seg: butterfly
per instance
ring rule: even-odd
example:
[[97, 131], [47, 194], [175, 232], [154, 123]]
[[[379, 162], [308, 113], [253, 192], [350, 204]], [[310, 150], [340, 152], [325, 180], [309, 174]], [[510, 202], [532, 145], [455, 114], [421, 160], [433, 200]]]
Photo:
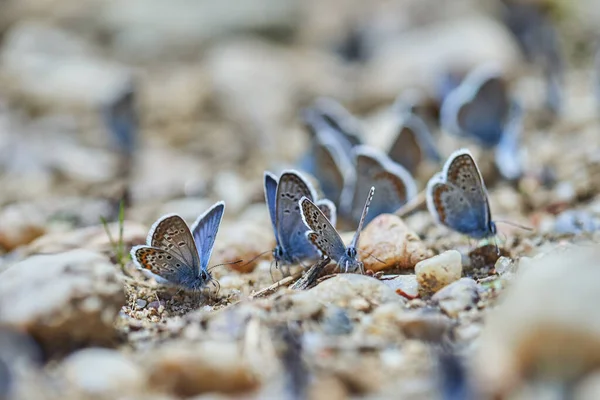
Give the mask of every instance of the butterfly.
[[127, 155], [132, 155], [136, 147], [138, 124], [139, 126], [138, 116], [135, 107], [136, 94], [134, 86], [130, 82], [117, 97], [104, 107], [103, 112], [103, 118], [107, 127], [113, 135], [113, 139], [119, 151]]
[[476, 239], [480, 239], [496, 235], [496, 225], [491, 219], [491, 213], [486, 190], [481, 174], [470, 152], [464, 148], [453, 153], [445, 163], [443, 171], [433, 176], [429, 181], [427, 187], [427, 205], [430, 212], [436, 221], [456, 231]]
[[419, 164], [426, 158], [433, 160], [437, 163], [441, 163], [441, 157], [437, 149], [433, 138], [429, 129], [423, 120], [415, 114], [406, 114], [402, 122], [399, 127], [397, 135], [394, 141], [388, 151], [388, 155], [391, 160], [401, 165], [413, 174], [415, 173]]
[[506, 126], [505, 132], [501, 140], [495, 150], [495, 164], [497, 169], [504, 178], [510, 180], [520, 179], [523, 174], [523, 168], [520, 150], [520, 138], [522, 131], [522, 127], [523, 111], [521, 105], [515, 101], [512, 102], [509, 120]]
[[339, 204], [340, 199], [347, 173], [352, 170], [351, 152], [353, 147], [363, 142], [357, 121], [346, 109], [334, 100], [326, 98], [320, 98], [310, 107], [304, 110], [302, 114], [303, 121], [311, 135], [311, 146], [300, 162], [300, 168], [315, 177], [319, 182], [325, 197], [331, 199], [335, 204]]
[[359, 271], [364, 274], [364, 265], [358, 258], [358, 253], [357, 249], [361, 232], [375, 191], [375, 187], [371, 187], [368, 194], [356, 232], [350, 245], [346, 247], [339, 234], [335, 229], [333, 225], [323, 212], [311, 200], [306, 197], [302, 198], [299, 203], [301, 208], [303, 223], [310, 229], [306, 234], [307, 239], [318, 248], [322, 255], [328, 257], [337, 262], [338, 267], [343, 268], [344, 272], [360, 270]]
[[165, 215], [155, 222], [148, 235], [146, 245], [136, 246], [131, 249], [131, 256], [137, 266], [146, 275], [154, 278], [160, 283], [173, 284], [189, 290], [201, 290], [212, 278], [207, 268], [213, 248], [217, 232], [221, 222], [225, 206], [224, 202], [218, 202], [198, 218], [192, 226], [191, 230], [180, 216], [173, 214]]
[[492, 64], [484, 64], [470, 72], [461, 84], [449, 94], [443, 102], [440, 114], [441, 124], [446, 131], [456, 135], [470, 138], [486, 148], [496, 147], [502, 138], [508, 118], [510, 107], [510, 101], [507, 87], [499, 68]]
[[[309, 183], [297, 171], [289, 170], [283, 172], [278, 181], [273, 174], [266, 172], [264, 176], [264, 184], [265, 196], [276, 240], [276, 246], [273, 252], [273, 256], [276, 261], [285, 265], [295, 264], [307, 260], [313, 260], [319, 257], [318, 251], [306, 238], [305, 234], [308, 229], [302, 221], [299, 204], [299, 200], [305, 197], [312, 201], [316, 199], [316, 192]], [[329, 200], [323, 199], [316, 202], [318, 206], [335, 225], [336, 218], [336, 206]]]
[[[347, 181], [343, 196], [344, 201], [343, 209], [352, 221], [357, 222], [362, 218], [366, 218], [366, 224], [381, 213], [393, 213], [417, 194], [416, 184], [412, 176], [405, 168], [389, 159], [383, 152], [369, 146], [363, 145], [354, 148], [353, 152], [355, 163], [355, 174]], [[371, 210], [368, 216], [361, 215], [363, 200], [370, 191], [371, 185], [378, 191], [378, 197], [370, 204]]]

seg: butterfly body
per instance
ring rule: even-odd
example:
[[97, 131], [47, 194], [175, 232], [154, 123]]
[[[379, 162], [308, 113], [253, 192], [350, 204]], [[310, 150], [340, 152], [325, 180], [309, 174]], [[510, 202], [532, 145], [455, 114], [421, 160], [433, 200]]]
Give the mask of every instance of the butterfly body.
[[338, 267], [345, 272], [358, 270], [364, 273], [364, 265], [358, 258], [358, 253], [357, 249], [360, 236], [370, 204], [373, 198], [375, 188], [371, 187], [363, 209], [362, 215], [356, 232], [350, 245], [346, 247], [340, 236], [331, 223], [319, 208], [309, 199], [304, 197], [299, 201], [301, 208], [303, 221], [310, 230], [306, 234], [309, 241], [315, 245], [319, 250], [323, 256], [328, 257], [337, 262]]
[[140, 270], [146, 275], [154, 278], [160, 283], [176, 285], [192, 291], [203, 289], [212, 278], [208, 270], [208, 265], [214, 244], [215, 238], [221, 221], [225, 206], [223, 202], [218, 202], [197, 219], [190, 230], [185, 222], [180, 216], [173, 214], [166, 215], [155, 222], [150, 231], [145, 245], [133, 247], [131, 251], [132, 258]]
[[[283, 172], [279, 180], [272, 174], [265, 172], [265, 195], [276, 240], [276, 246], [271, 253], [278, 264], [288, 265], [300, 263], [305, 260], [313, 260], [319, 257], [318, 251], [306, 238], [305, 234], [308, 229], [303, 223], [298, 202], [302, 197], [308, 197], [313, 201], [316, 197], [315, 191], [305, 179], [296, 171], [289, 170]], [[318, 200], [317, 204], [335, 221], [335, 206], [328, 199]]]
[[458, 232], [476, 239], [481, 239], [496, 235], [496, 227], [491, 218], [491, 213], [487, 196], [487, 192], [481, 175], [470, 152], [464, 148], [452, 154], [446, 163], [442, 172], [435, 175], [430, 179], [427, 188], [427, 204], [430, 212], [438, 222]]

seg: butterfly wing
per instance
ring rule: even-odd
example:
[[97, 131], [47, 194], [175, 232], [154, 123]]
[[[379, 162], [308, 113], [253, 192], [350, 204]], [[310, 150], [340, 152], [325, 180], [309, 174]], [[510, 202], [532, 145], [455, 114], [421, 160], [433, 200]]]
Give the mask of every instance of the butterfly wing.
[[163, 250], [171, 254], [184, 263], [186, 267], [192, 269], [196, 274], [199, 270], [200, 262], [196, 246], [191, 232], [184, 220], [178, 215], [170, 214], [164, 216], [154, 223], [150, 231], [147, 240], [147, 245], [156, 248]]
[[136, 246], [131, 249], [131, 255], [134, 262], [138, 268], [146, 275], [153, 278], [159, 283], [184, 285], [188, 280], [194, 278], [193, 273], [185, 262], [169, 252], [159, 248], [147, 246]]
[[323, 117], [318, 114], [316, 110], [309, 110], [305, 112], [304, 118], [305, 122], [313, 133], [313, 136], [310, 154], [305, 157], [303, 161], [303, 166], [305, 170], [313, 175], [319, 182], [322, 190], [326, 197], [338, 203], [344, 185], [346, 171], [351, 170], [352, 162], [349, 155], [352, 148], [353, 144], [337, 131], [328, 124]]
[[355, 234], [351, 243], [351, 247], [356, 248], [358, 247], [359, 237], [360, 239], [360, 234], [363, 228], [366, 218], [368, 214], [370, 205], [373, 199], [375, 191], [375, 187], [371, 187], [367, 198], [365, 202], [359, 223]]
[[414, 173], [424, 156], [417, 138], [417, 134], [411, 126], [405, 123], [403, 123], [396, 138], [392, 144], [388, 152], [389, 158], [395, 162], [401, 165], [411, 172]]
[[511, 113], [502, 138], [495, 150], [495, 163], [498, 170], [505, 179], [512, 180], [519, 179], [523, 174], [523, 169], [520, 150], [520, 138], [522, 131], [522, 116], [523, 112], [521, 106], [515, 102], [511, 108]]
[[270, 217], [276, 240], [279, 241], [277, 232], [276, 219], [276, 199], [277, 187], [278, 181], [274, 174], [269, 172], [265, 172], [264, 177], [264, 186], [265, 198], [269, 212]]
[[316, 246], [322, 254], [338, 262], [345, 252], [346, 248], [341, 238], [333, 226], [323, 213], [310, 199], [304, 197], [299, 201], [303, 222], [310, 230], [306, 234], [309, 241]]
[[493, 235], [490, 229], [491, 216], [485, 187], [478, 169], [470, 153], [465, 150], [459, 150], [450, 157], [442, 173], [436, 175], [429, 181], [427, 191], [427, 204], [432, 215], [441, 223], [457, 231], [475, 238], [481, 238]]
[[119, 150], [126, 154], [132, 154], [135, 149], [138, 124], [138, 117], [135, 107], [135, 91], [133, 85], [129, 84], [125, 89], [118, 97], [104, 108], [103, 115], [106, 125], [111, 132]]
[[330, 200], [326, 199], [321, 199], [316, 202], [317, 207], [322, 211], [325, 216], [331, 223], [335, 228], [337, 221], [337, 210], [334, 204]]
[[373, 148], [366, 146], [357, 146], [354, 151], [356, 163], [356, 172], [354, 181], [349, 181], [343, 197], [351, 199], [351, 205], [349, 214], [354, 221], [358, 223], [361, 217], [364, 203], [364, 199], [368, 197], [371, 186], [374, 186], [378, 193], [378, 197], [371, 202], [371, 212], [367, 215], [365, 223], [369, 222], [379, 214], [395, 212], [399, 208], [415, 196], [417, 192], [416, 183], [408, 171], [398, 164], [393, 162], [383, 153]]
[[221, 201], [215, 204], [195, 221], [195, 222], [192, 226], [192, 234], [197, 247], [199, 251], [200, 263], [201, 269], [206, 271], [213, 249], [216, 236], [221, 222], [225, 207], [225, 203]]
[[281, 176], [277, 187], [276, 198], [276, 224], [281, 246], [287, 260], [291, 262], [316, 257], [317, 255], [316, 249], [306, 239], [305, 233], [308, 229], [303, 223], [299, 204], [299, 200], [303, 197], [314, 199], [315, 193], [313, 189], [307, 181], [296, 171], [285, 171]]
[[480, 86], [476, 89], [476, 93], [473, 99], [463, 104], [458, 111], [457, 119], [458, 123], [462, 130], [486, 147], [495, 147], [501, 139], [510, 106], [506, 84], [500, 77], [492, 77], [482, 82]]

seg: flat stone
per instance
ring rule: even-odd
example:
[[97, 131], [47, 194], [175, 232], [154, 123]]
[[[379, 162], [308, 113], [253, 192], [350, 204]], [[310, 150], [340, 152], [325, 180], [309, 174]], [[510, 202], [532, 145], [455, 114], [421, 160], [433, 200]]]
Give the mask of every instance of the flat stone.
[[65, 378], [79, 390], [89, 396], [121, 396], [126, 393], [136, 393], [142, 390], [146, 384], [146, 375], [139, 365], [119, 352], [111, 349], [93, 348], [88, 348], [72, 354], [63, 361], [61, 368]]
[[86, 250], [74, 250], [68, 252], [51, 255], [42, 255], [34, 256], [13, 265], [0, 274], [0, 323], [25, 330], [38, 340], [47, 353], [60, 352], [81, 346], [97, 344], [106, 345], [112, 343], [115, 333], [114, 320], [125, 301], [123, 285], [117, 275], [117, 268], [103, 255]]

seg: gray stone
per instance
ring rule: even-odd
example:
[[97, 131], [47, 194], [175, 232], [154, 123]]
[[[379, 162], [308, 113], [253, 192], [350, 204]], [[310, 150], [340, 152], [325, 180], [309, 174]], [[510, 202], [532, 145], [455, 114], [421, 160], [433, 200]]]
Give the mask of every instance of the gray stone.
[[444, 287], [432, 296], [432, 300], [438, 303], [439, 307], [449, 316], [455, 319], [461, 311], [469, 310], [474, 307], [479, 299], [479, 286], [476, 281], [470, 278], [462, 278]]

